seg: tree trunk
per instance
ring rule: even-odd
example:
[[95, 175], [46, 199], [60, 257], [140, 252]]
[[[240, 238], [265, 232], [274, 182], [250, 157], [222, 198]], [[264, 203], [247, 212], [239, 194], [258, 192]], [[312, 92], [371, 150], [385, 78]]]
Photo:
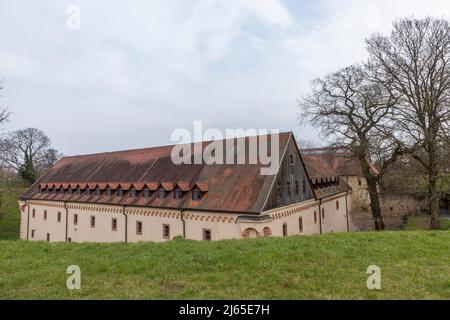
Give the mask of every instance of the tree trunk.
[[435, 161], [437, 158], [434, 151], [429, 153], [429, 159], [428, 176], [428, 191], [427, 198], [428, 212], [430, 216], [430, 229], [439, 229], [440, 227], [438, 206], [439, 198], [437, 186], [437, 182], [439, 177], [437, 165], [437, 161]]
[[385, 228], [381, 210], [380, 202], [378, 192], [377, 184], [377, 180], [373, 173], [370, 170], [369, 163], [365, 155], [359, 156], [359, 161], [363, 170], [364, 176], [367, 182], [370, 199], [370, 204], [373, 218], [375, 226], [375, 230], [380, 231], [384, 230]]
[[381, 212], [381, 210], [379, 196], [377, 188], [377, 184], [376, 181], [372, 175], [371, 173], [370, 176], [365, 178], [367, 181], [369, 194], [371, 203], [370, 204], [372, 212], [372, 216], [374, 220], [375, 226], [375, 230], [380, 231], [384, 230], [385, 228], [383, 218]]

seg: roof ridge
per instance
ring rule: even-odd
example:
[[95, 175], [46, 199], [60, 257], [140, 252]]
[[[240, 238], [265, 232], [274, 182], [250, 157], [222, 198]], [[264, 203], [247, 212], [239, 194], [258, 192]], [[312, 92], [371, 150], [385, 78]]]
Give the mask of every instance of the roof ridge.
[[[77, 155], [65, 156], [60, 160], [80, 157], [104, 155], [110, 154], [131, 153], [129, 152], [136, 153], [143, 153], [149, 151], [153, 149], [164, 148], [168, 148], [176, 146], [178, 144], [170, 144], [168, 145], [164, 145], [148, 147], [129, 149], [109, 151], [92, 153], [81, 154]], [[205, 140], [193, 142], [189, 143], [181, 144], [182, 145], [201, 143], [205, 143], [217, 141], [225, 141], [233, 139], [240, 139], [244, 138], [257, 137], [277, 135], [289, 135], [293, 134], [292, 131], [288, 131], [284, 132], [274, 133], [252, 136], [247, 136], [231, 138], [227, 138], [216, 140]]]

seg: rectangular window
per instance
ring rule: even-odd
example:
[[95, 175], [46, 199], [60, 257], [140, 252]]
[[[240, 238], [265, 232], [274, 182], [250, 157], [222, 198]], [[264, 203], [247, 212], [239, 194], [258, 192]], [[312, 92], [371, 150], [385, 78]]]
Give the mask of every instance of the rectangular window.
[[57, 215], [57, 222], [61, 222], [61, 212], [58, 212]]
[[33, 209], [32, 212], [32, 218], [35, 218], [35, 209]]
[[46, 238], [47, 242], [51, 241], [50, 240], [50, 233], [47, 233]]
[[31, 238], [34, 238], [35, 236], [36, 230], [31, 230]]
[[72, 240], [69, 236], [68, 238], [68, 242], [72, 242]]
[[325, 211], [323, 207], [322, 210], [322, 219], [325, 220]]
[[287, 223], [284, 223], [282, 229], [283, 227], [283, 237], [287, 237], [288, 234]]
[[164, 224], [163, 227], [163, 238], [166, 239], [170, 239], [170, 225], [166, 224]]
[[116, 218], [112, 218], [112, 231], [117, 231], [117, 220]]
[[138, 235], [142, 235], [142, 231], [143, 225], [142, 221], [137, 221], [136, 224], [136, 234]]
[[303, 179], [302, 186], [302, 191], [304, 195], [306, 192], [306, 183]]
[[298, 197], [299, 194], [299, 182], [297, 181], [295, 181], [295, 192]]
[[44, 220], [47, 220], [47, 210], [44, 210]]
[[336, 203], [336, 210], [339, 210], [339, 200], [337, 200]]
[[78, 214], [74, 214], [73, 219], [73, 224], [76, 225], [78, 224]]
[[134, 188], [130, 190], [130, 194], [131, 198], [136, 198], [137, 194], [136, 190]]
[[286, 184], [287, 192], [287, 196], [290, 197], [291, 195], [291, 187], [290, 182], [287, 182]]
[[299, 233], [303, 233], [303, 220], [301, 216], [299, 219]]
[[147, 188], [146, 187], [143, 191], [143, 197], [145, 198], [149, 198], [150, 196], [150, 190]]
[[292, 155], [290, 155], [289, 161], [290, 159], [289, 163], [290, 161], [290, 165], [294, 165], [294, 156]]
[[315, 225], [317, 222], [317, 213], [318, 212], [314, 211], [314, 221]]
[[93, 229], [95, 226], [95, 216], [91, 216], [90, 221], [90, 225]]
[[210, 229], [203, 229], [203, 240], [210, 241], [212, 240], [212, 236], [211, 231]]

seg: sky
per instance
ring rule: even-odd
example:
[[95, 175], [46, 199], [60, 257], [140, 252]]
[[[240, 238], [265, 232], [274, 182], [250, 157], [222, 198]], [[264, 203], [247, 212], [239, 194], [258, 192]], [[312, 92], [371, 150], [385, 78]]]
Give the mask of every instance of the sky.
[[3, 131], [34, 127], [41, 129], [49, 136], [54, 147], [66, 155], [71, 155], [172, 144], [171, 135], [174, 130], [182, 128], [193, 131], [194, 121], [203, 121], [204, 128], [231, 129], [276, 129], [294, 132], [299, 139], [324, 144], [319, 135], [319, 128], [297, 125], [298, 99], [308, 94], [311, 80], [366, 59], [365, 39], [374, 33], [388, 33], [394, 20], [400, 17], [423, 17], [427, 15], [448, 18], [450, 14], [450, 0], [314, 0], [202, 0], [130, 1], [0, 0], [0, 78], [4, 79], [0, 105], [9, 107], [13, 114]]

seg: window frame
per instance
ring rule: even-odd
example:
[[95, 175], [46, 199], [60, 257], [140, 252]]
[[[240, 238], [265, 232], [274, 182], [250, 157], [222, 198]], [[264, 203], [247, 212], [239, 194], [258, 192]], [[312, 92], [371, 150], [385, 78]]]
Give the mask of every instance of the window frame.
[[171, 240], [170, 239], [170, 224], [163, 224], [163, 239]]
[[202, 231], [202, 239], [205, 241], [212, 241], [212, 230], [208, 228], [203, 228]]
[[112, 218], [111, 223], [111, 230], [113, 231], [117, 231], [117, 218]]
[[141, 221], [136, 221], [136, 235], [142, 235], [143, 233], [143, 222]]
[[96, 224], [96, 219], [94, 218], [97, 218], [93, 215], [91, 215], [90, 218], [90, 226], [91, 228], [95, 228]]

